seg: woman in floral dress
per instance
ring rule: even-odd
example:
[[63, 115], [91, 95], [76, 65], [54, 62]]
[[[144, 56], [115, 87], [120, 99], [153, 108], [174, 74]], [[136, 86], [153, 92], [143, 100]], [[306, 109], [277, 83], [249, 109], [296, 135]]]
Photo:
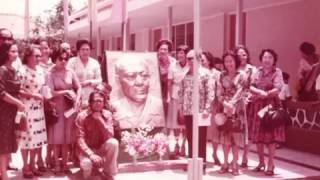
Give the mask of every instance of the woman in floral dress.
[[240, 65], [240, 62], [237, 56], [231, 51], [227, 51], [222, 58], [224, 63], [224, 67], [225, 71], [222, 72], [219, 80], [217, 86], [217, 97], [223, 108], [223, 112], [226, 116], [227, 120], [223, 126], [219, 127], [220, 133], [220, 141], [223, 146], [224, 159], [224, 163], [221, 167], [219, 173], [224, 173], [228, 172], [229, 167], [228, 162], [230, 147], [232, 148], [232, 154], [233, 158], [232, 163], [232, 175], [239, 175], [238, 160], [238, 147], [244, 145], [244, 123], [245, 119], [243, 108], [244, 110], [244, 105], [242, 100], [243, 86], [243, 81], [244, 75], [238, 69]]
[[[255, 104], [250, 109], [249, 115], [252, 120], [252, 125], [250, 131], [250, 138], [253, 143], [257, 144], [257, 148], [259, 159], [259, 165], [253, 170], [258, 171], [266, 170], [266, 175], [274, 175], [274, 167], [275, 144], [278, 143], [284, 142], [285, 138], [284, 126], [278, 127], [272, 130], [268, 130], [263, 127], [261, 123], [262, 119], [258, 114], [259, 111], [269, 105], [276, 107], [280, 107], [280, 101], [278, 95], [283, 85], [283, 80], [282, 73], [280, 69], [276, 67], [277, 58], [277, 54], [271, 49], [264, 49], [259, 56], [262, 66], [258, 68], [257, 74], [250, 87], [251, 92], [253, 93], [253, 98], [251, 102]], [[269, 152], [269, 159], [267, 169], [265, 169], [264, 154], [264, 149], [263, 145], [267, 145]]]
[[[28, 177], [35, 175], [42, 175], [38, 170], [35, 165], [35, 158], [42, 159], [41, 154], [42, 147], [47, 144], [47, 134], [44, 115], [43, 98], [41, 94], [41, 90], [43, 85], [45, 81], [45, 77], [43, 69], [38, 65], [41, 54], [40, 50], [38, 48], [30, 46], [25, 49], [24, 56], [22, 63], [25, 65], [19, 70], [19, 77], [21, 84], [21, 92], [22, 100], [26, 106], [27, 124], [27, 131], [19, 132], [18, 139], [21, 152], [23, 159], [23, 176]], [[29, 156], [29, 162], [27, 161]]]
[[[247, 99], [246, 104], [246, 113], [248, 113], [247, 109], [249, 109], [252, 104], [250, 101], [251, 94], [249, 88], [252, 81], [257, 71], [257, 68], [251, 64], [250, 59], [250, 55], [248, 49], [244, 46], [240, 45], [236, 47], [235, 52], [235, 53], [238, 57], [240, 61], [240, 65], [239, 70], [241, 70], [244, 74], [244, 78], [245, 82], [243, 88], [245, 92], [244, 92]], [[251, 119], [247, 118], [247, 120], [245, 123], [245, 132], [246, 138], [243, 152], [242, 161], [240, 166], [244, 168], [248, 168], [248, 157], [249, 147], [250, 143], [248, 137], [248, 133], [251, 126]]]

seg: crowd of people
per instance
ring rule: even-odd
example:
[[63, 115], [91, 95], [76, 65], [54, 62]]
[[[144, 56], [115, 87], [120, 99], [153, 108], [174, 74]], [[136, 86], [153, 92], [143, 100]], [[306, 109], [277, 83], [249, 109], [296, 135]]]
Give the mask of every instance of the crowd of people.
[[[99, 167], [101, 176], [105, 179], [112, 180], [117, 171], [118, 141], [114, 138], [114, 122], [112, 116], [113, 111], [108, 102], [110, 86], [102, 81], [100, 65], [98, 61], [90, 57], [91, 43], [87, 40], [78, 40], [76, 44], [77, 55], [72, 55], [69, 44], [65, 42], [61, 43], [59, 48], [52, 52], [46, 40], [41, 40], [36, 44], [27, 44], [20, 54], [16, 43], [10, 30], [2, 28], [0, 32], [0, 90], [1, 94], [0, 103], [0, 134], [1, 138], [0, 143], [0, 172], [2, 180], [8, 179], [7, 169], [12, 169], [9, 162], [11, 154], [16, 152], [20, 147], [23, 163], [22, 172], [23, 178], [32, 178], [36, 176], [42, 176], [44, 172], [51, 170], [56, 174], [63, 173], [67, 174], [71, 173], [68, 163], [70, 159], [79, 164], [85, 178], [90, 178], [92, 167]], [[48, 123], [47, 114], [45, 114], [46, 102], [51, 102], [56, 114], [54, 122]], [[46, 158], [43, 160], [42, 148], [47, 146]]]
[[[108, 100], [112, 87], [101, 80], [101, 66], [98, 61], [90, 57], [91, 43], [87, 40], [78, 40], [76, 44], [77, 55], [72, 53], [70, 46], [67, 42], [63, 42], [57, 50], [52, 52], [47, 41], [42, 39], [38, 44], [28, 44], [21, 54], [10, 30], [2, 28], [0, 34], [0, 137], [0, 171], [2, 180], [8, 180], [7, 170], [10, 164], [10, 154], [16, 152], [20, 148], [23, 161], [22, 173], [24, 178], [32, 178], [36, 176], [42, 176], [44, 172], [51, 170], [56, 174], [62, 173], [71, 174], [68, 162], [71, 159], [80, 166], [84, 178], [89, 179], [94, 167], [104, 179], [112, 180], [117, 172], [117, 160], [119, 149], [119, 123], [123, 126], [124, 122], [117, 122], [128, 113], [122, 110], [124, 103], [120, 100], [114, 104]], [[176, 141], [174, 149], [170, 154], [171, 158], [187, 155], [192, 158], [192, 140], [193, 114], [194, 62], [198, 61], [200, 65], [198, 70], [199, 100], [199, 155], [204, 161], [204, 172], [206, 169], [207, 139], [212, 140], [214, 164], [221, 166], [219, 173], [225, 173], [230, 172], [234, 175], [239, 175], [239, 147], [243, 147], [244, 151], [240, 165], [243, 169], [248, 167], [248, 151], [250, 143], [256, 144], [259, 159], [259, 163], [253, 170], [259, 172], [263, 172], [267, 175], [273, 175], [275, 167], [274, 159], [276, 145], [285, 141], [285, 127], [283, 123], [273, 128], [266, 128], [263, 122], [270, 118], [267, 114], [269, 108], [279, 108], [283, 106], [281, 101], [291, 98], [288, 88], [289, 75], [283, 72], [277, 67], [278, 55], [273, 49], [263, 49], [259, 56], [260, 66], [251, 65], [251, 58], [248, 49], [244, 46], [239, 46], [234, 50], [226, 51], [221, 58], [215, 57], [208, 51], [204, 51], [198, 54], [186, 45], [179, 45], [175, 51], [175, 58], [171, 55], [172, 49], [172, 43], [168, 40], [162, 40], [157, 43], [159, 73], [162, 101], [149, 100], [145, 103], [137, 103], [135, 108], [131, 109], [136, 116], [142, 116], [141, 107], [156, 102], [163, 106], [167, 133], [173, 130]], [[115, 76], [124, 78], [120, 79], [120, 83], [124, 90], [124, 94], [134, 102], [145, 102], [146, 96], [138, 95], [129, 87], [144, 85], [149, 76], [149, 68], [136, 56], [129, 56], [125, 58], [136, 58], [136, 61], [121, 64], [121, 58], [116, 65]], [[301, 79], [304, 84], [304, 92], [316, 86], [319, 59], [311, 43], [303, 43], [300, 48], [305, 55], [305, 63], [301, 69]], [[53, 103], [57, 117], [56, 122], [48, 124], [46, 117], [44, 104], [49, 101]], [[222, 145], [223, 155], [223, 160], [218, 158], [217, 151], [219, 145]], [[264, 146], [268, 147], [268, 162], [264, 161]], [[302, 79], [311, 76], [314, 81], [310, 84]], [[179, 143], [179, 132], [183, 133], [183, 142]], [[42, 155], [42, 149], [45, 145], [47, 150], [46, 155]], [[211, 135], [207, 137], [208, 128], [212, 128]], [[158, 113], [154, 122], [160, 122]], [[232, 161], [228, 162], [231, 148]], [[136, 119], [142, 122], [142, 117]], [[143, 87], [149, 88], [149, 84]]]

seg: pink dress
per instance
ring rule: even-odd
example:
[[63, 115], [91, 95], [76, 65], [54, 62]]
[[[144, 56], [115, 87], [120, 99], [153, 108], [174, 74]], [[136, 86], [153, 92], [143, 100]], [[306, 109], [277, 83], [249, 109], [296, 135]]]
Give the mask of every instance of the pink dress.
[[[72, 129], [74, 125], [74, 120], [76, 116], [76, 113], [71, 116], [72, 117], [67, 118], [64, 116], [64, 112], [67, 111], [69, 106], [66, 103], [63, 96], [56, 96], [52, 98], [56, 104], [58, 116], [59, 116], [57, 123], [49, 127], [48, 128], [48, 144], [70, 144], [74, 142], [74, 137], [72, 134]], [[75, 74], [72, 70], [68, 69], [64, 73], [56, 71], [55, 68], [52, 68], [47, 77], [47, 83], [51, 90], [54, 91], [77, 89], [80, 87], [79, 81]]]
[[[250, 106], [249, 112], [249, 116], [252, 121], [249, 135], [252, 142], [255, 143], [263, 143], [265, 144], [277, 142], [285, 142], [285, 131], [284, 126], [277, 127], [273, 130], [269, 131], [264, 129], [261, 125], [262, 120], [258, 115], [258, 111], [270, 104], [274, 106], [280, 106], [280, 101], [278, 97], [272, 97], [264, 99], [259, 98], [254, 96], [252, 103], [255, 106]], [[283, 79], [281, 70], [275, 67], [270, 73], [264, 74], [262, 68], [260, 67], [255, 78], [252, 83], [252, 85], [259, 89], [266, 90], [270, 90], [274, 88], [282, 89], [283, 83]]]

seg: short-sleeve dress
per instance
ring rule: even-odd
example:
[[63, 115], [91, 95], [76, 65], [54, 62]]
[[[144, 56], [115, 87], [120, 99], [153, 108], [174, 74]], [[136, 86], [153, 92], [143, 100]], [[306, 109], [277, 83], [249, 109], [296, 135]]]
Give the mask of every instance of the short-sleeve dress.
[[182, 82], [184, 78], [189, 70], [189, 66], [187, 66], [187, 65], [183, 67], [178, 63], [173, 63], [169, 68], [168, 75], [168, 79], [173, 81], [172, 82], [172, 86], [170, 94], [171, 98], [169, 99], [171, 99], [168, 106], [168, 110], [166, 127], [171, 129], [180, 128], [184, 128], [184, 125], [182, 125], [178, 124], [177, 120], [178, 116], [178, 112], [179, 100], [182, 96], [179, 96], [179, 92], [182, 85]]
[[244, 121], [245, 123], [244, 106], [243, 102], [241, 98], [243, 94], [244, 74], [240, 71], [237, 72], [235, 76], [230, 76], [226, 71], [222, 72], [219, 80], [217, 84], [217, 97], [222, 105], [224, 101], [225, 101], [234, 105], [235, 106], [235, 110], [234, 114], [226, 114], [228, 121], [232, 121], [240, 124], [240, 130], [235, 131], [230, 129], [220, 128], [220, 143], [223, 144], [230, 145], [243, 146], [245, 142], [245, 137], [244, 130], [245, 126]]
[[[258, 115], [258, 112], [263, 108], [270, 104], [274, 106], [280, 106], [280, 101], [278, 96], [274, 96], [276, 97], [271, 97], [263, 99], [255, 97], [253, 97], [252, 102], [255, 106], [250, 106], [249, 113], [249, 117], [252, 121], [251, 130], [250, 128], [249, 137], [253, 143], [263, 143], [265, 144], [277, 142], [285, 142], [285, 131], [284, 126], [278, 127], [271, 131], [265, 130], [261, 125], [261, 119]], [[262, 67], [260, 67], [257, 73], [255, 78], [252, 83], [253, 86], [259, 89], [266, 90], [270, 90], [274, 88], [282, 89], [283, 83], [283, 79], [281, 70], [275, 67], [270, 73], [264, 73]]]
[[[43, 101], [27, 97], [29, 98], [21, 98], [26, 107], [25, 111], [27, 116], [27, 131], [19, 132], [18, 135], [18, 139], [20, 148], [25, 149], [30, 149], [39, 148], [46, 144], [47, 144], [47, 134], [44, 114], [44, 110]], [[32, 93], [36, 93], [40, 94], [43, 86], [45, 82], [45, 75], [43, 69], [39, 66], [36, 67], [36, 69], [32, 69], [24, 65], [18, 73], [22, 88], [27, 90]]]
[[[73, 143], [75, 139], [72, 128], [74, 125], [74, 120], [76, 117], [76, 113], [75, 113], [67, 119], [63, 114], [68, 110], [69, 106], [65, 101], [64, 96], [56, 96], [52, 98], [56, 104], [57, 112], [59, 117], [57, 123], [53, 125], [48, 127], [48, 144], [69, 144]], [[48, 74], [46, 80], [48, 85], [52, 91], [69, 90], [75, 90], [79, 88], [80, 84], [78, 79], [75, 74], [71, 69], [67, 69], [64, 71], [57, 71], [55, 67], [53, 67]]]
[[13, 68], [9, 68], [5, 66], [1, 66], [0, 69], [0, 138], [0, 155], [12, 153], [16, 152], [17, 148], [17, 145], [15, 132], [14, 125], [15, 117], [17, 113], [17, 108], [15, 105], [8, 103], [3, 100], [4, 94], [7, 93], [17, 98], [19, 93], [20, 87], [20, 82], [17, 77], [15, 70]]

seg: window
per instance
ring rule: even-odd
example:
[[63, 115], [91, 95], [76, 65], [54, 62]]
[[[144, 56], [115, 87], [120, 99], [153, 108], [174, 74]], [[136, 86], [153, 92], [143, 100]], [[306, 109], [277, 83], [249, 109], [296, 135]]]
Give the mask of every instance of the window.
[[153, 31], [153, 42], [155, 51], [157, 51], [156, 46], [158, 42], [159, 41], [160, 41], [162, 37], [161, 34], [162, 33], [161, 29], [157, 29]]
[[130, 42], [129, 40], [130, 45], [129, 46], [129, 50], [135, 50], [135, 34], [131, 34], [130, 37]]

